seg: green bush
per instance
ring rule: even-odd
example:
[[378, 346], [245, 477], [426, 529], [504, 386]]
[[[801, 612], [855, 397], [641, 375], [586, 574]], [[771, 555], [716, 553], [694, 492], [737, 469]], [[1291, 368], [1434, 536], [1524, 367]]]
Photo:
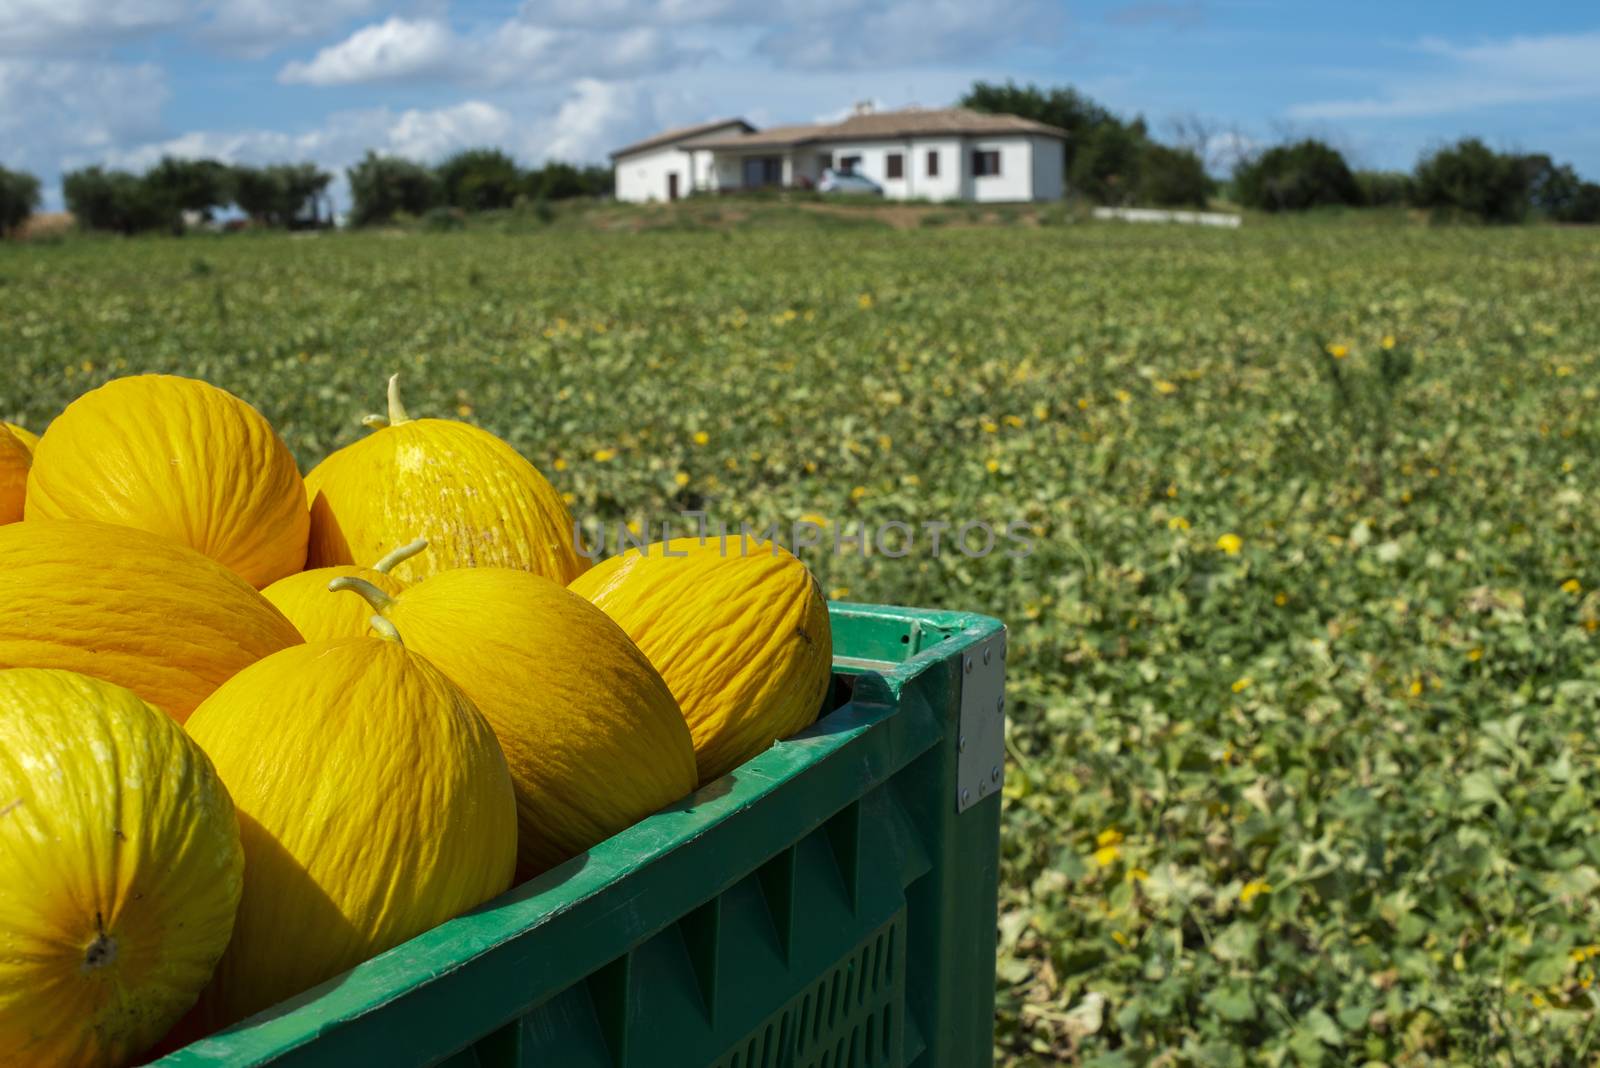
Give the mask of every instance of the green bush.
[[1432, 209], [1441, 216], [1468, 215], [1490, 222], [1519, 222], [1526, 216], [1529, 206], [1530, 182], [1529, 168], [1521, 157], [1497, 153], [1477, 138], [1468, 138], [1436, 150], [1419, 162], [1415, 177], [1417, 205]]
[[1411, 175], [1401, 172], [1363, 170], [1355, 172], [1356, 183], [1360, 191], [1361, 203], [1369, 207], [1385, 207], [1409, 204], [1414, 198], [1414, 185]]
[[479, 148], [459, 152], [440, 164], [437, 171], [445, 203], [452, 207], [466, 211], [481, 211], [511, 207], [515, 201], [523, 180], [523, 173], [515, 161], [503, 151], [493, 148]]
[[129, 172], [93, 166], [64, 174], [63, 193], [67, 206], [82, 227], [91, 230], [130, 234], [160, 230], [181, 231], [180, 210], [170, 191]]
[[1362, 203], [1361, 189], [1343, 157], [1337, 150], [1320, 141], [1307, 139], [1294, 144], [1277, 146], [1235, 168], [1234, 188], [1240, 203], [1247, 207], [1271, 212], [1304, 210], [1324, 206], [1354, 206]]
[[442, 203], [443, 195], [439, 180], [433, 171], [412, 161], [393, 156], [380, 156], [369, 150], [364, 159], [347, 171], [352, 199], [351, 223], [358, 226], [389, 222], [401, 214], [420, 216]]
[[233, 169], [236, 205], [259, 224], [277, 227], [292, 227], [302, 225], [320, 225], [324, 220], [320, 205], [332, 176], [310, 163], [280, 164], [263, 167], [238, 166]]
[[1143, 204], [1167, 207], [1206, 207], [1216, 185], [1206, 172], [1203, 161], [1193, 151], [1149, 142], [1145, 147], [1140, 164], [1138, 201]]
[[4, 236], [16, 230], [32, 213], [38, 206], [40, 198], [39, 180], [31, 174], [0, 167], [0, 236]]

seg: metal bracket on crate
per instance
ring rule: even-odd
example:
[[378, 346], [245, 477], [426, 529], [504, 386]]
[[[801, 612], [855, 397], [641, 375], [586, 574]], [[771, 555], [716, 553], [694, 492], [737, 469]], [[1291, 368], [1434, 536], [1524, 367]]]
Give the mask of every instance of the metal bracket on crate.
[[1005, 765], [1004, 726], [1004, 684], [1007, 632], [1003, 629], [984, 641], [965, 650], [959, 665], [961, 694], [957, 744], [957, 811], [961, 812], [999, 792], [1003, 786]]

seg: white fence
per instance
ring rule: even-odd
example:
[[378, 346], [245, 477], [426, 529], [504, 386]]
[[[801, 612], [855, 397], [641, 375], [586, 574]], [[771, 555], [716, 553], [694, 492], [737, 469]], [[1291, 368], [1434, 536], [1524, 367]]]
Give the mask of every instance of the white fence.
[[1132, 208], [1097, 207], [1093, 209], [1093, 218], [1134, 222], [1171, 222], [1230, 228], [1238, 228], [1242, 223], [1242, 216], [1234, 214], [1190, 211]]

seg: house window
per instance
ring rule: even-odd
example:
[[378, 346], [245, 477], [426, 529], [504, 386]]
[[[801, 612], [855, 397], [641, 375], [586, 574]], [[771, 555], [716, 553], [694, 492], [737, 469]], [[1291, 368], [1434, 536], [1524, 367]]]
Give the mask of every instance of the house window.
[[1000, 152], [996, 150], [975, 150], [972, 154], [972, 168], [974, 176], [999, 176], [1001, 172], [1000, 161]]
[[743, 162], [743, 183], [746, 188], [753, 188], [781, 185], [783, 178], [783, 157], [771, 156], [769, 157], [746, 157]]
[[848, 155], [839, 157], [837, 170], [841, 173], [849, 175], [857, 172], [861, 162], [861, 156], [857, 155]]
[[936, 150], [928, 150], [926, 158], [926, 172], [928, 177], [939, 177], [939, 152]]
[[899, 153], [888, 153], [886, 157], [886, 178], [891, 179], [903, 179], [903, 156]]

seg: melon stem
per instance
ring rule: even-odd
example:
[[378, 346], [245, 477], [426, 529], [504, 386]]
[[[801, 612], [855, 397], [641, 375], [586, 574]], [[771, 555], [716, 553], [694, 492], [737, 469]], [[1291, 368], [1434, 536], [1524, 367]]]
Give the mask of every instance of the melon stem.
[[388, 422], [390, 426], [398, 426], [411, 420], [402, 402], [399, 385], [399, 373], [395, 373], [389, 378], [387, 394], [388, 402]]
[[390, 609], [394, 603], [394, 599], [381, 589], [366, 580], [352, 576], [341, 576], [330, 581], [327, 588], [331, 592], [352, 591], [363, 597], [372, 608], [381, 615]]
[[383, 557], [372, 566], [372, 570], [382, 573], [387, 574], [395, 567], [426, 549], [428, 545], [427, 539], [419, 538], [395, 549]]
[[380, 638], [405, 646], [398, 630], [392, 622], [380, 615], [373, 615], [369, 620], [369, 624]]

